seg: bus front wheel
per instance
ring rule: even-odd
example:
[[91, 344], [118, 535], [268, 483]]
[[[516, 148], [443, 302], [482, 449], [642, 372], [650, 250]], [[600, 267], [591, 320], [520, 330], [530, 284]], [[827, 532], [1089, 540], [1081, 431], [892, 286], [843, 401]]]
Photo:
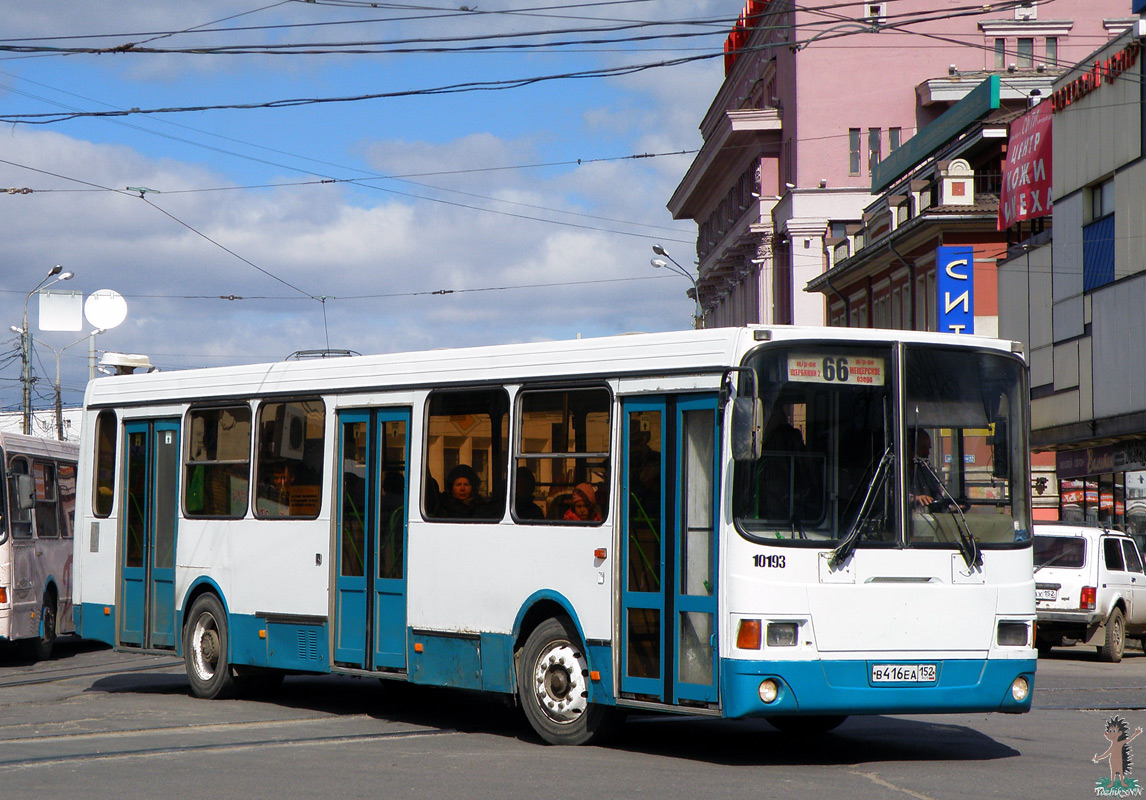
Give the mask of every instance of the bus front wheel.
[[235, 688], [235, 677], [228, 658], [229, 639], [226, 615], [221, 602], [212, 594], [204, 594], [197, 598], [192, 605], [184, 631], [183, 645], [186, 668], [193, 693], [199, 698], [218, 699], [231, 696]]
[[584, 650], [572, 625], [566, 620], [551, 618], [541, 623], [527, 638], [520, 658], [517, 680], [519, 696], [527, 720], [538, 735], [548, 743], [560, 745], [580, 745], [601, 739], [613, 726], [616, 719], [615, 709], [588, 702], [589, 669]]

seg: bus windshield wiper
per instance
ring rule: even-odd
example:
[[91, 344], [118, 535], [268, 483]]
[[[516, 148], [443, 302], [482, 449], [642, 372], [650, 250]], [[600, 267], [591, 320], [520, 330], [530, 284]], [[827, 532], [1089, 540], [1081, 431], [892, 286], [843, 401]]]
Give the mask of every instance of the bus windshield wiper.
[[957, 513], [953, 513], [959, 538], [959, 549], [969, 570], [982, 566], [982, 553], [977, 541], [971, 533], [962, 508], [949, 491], [946, 485], [939, 477], [929, 462], [925, 459], [917, 456], [914, 460], [916, 469], [923, 468], [933, 479], [935, 483], [943, 493], [945, 500], [954, 508]]
[[890, 466], [894, 461], [893, 450], [893, 444], [889, 443], [884, 452], [869, 484], [860, 508], [854, 521], [847, 534], [834, 551], [829, 561], [829, 567], [835, 568], [842, 564], [852, 553], [858, 540], [864, 524], [870, 514], [877, 488], [883, 483]]

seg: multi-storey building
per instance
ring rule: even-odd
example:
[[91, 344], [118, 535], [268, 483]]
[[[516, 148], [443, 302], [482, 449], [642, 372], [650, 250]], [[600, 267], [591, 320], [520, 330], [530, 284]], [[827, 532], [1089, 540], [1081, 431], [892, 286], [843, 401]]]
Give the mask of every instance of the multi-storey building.
[[1032, 448], [1055, 454], [1058, 484], [1043, 490], [1059, 498], [1061, 518], [1121, 527], [1146, 542], [1146, 354], [1146, 136], [1146, 60], [1141, 53], [1146, 21], [1141, 19], [1130, 31], [1084, 58], [1056, 82], [1048, 102], [1052, 111], [1052, 144], [1053, 223], [1050, 236], [1029, 237], [1014, 244], [998, 266], [999, 334], [1025, 343], [1030, 364], [1032, 412]]
[[[864, 212], [881, 190], [872, 186], [878, 165], [992, 74], [998, 75], [1001, 105], [1024, 106], [1033, 92], [1131, 23], [1129, 0], [1066, 0], [992, 3], [973, 6], [951, 0], [893, 0], [811, 7], [784, 0], [749, 0], [726, 45], [725, 81], [700, 125], [705, 143], [667, 205], [675, 218], [697, 221], [698, 298], [706, 325], [735, 325], [747, 322], [821, 324], [827, 321], [825, 295], [805, 288], [848, 252], [837, 247], [865, 223]], [[915, 317], [907, 327], [924, 327]]]

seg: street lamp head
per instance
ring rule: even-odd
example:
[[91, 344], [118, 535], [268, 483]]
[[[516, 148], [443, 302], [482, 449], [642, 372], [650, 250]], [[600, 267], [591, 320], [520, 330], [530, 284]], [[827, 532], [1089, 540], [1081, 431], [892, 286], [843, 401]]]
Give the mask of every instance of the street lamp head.
[[661, 259], [655, 258], [650, 261], [651, 266], [655, 268], [668, 268], [668, 263]]
[[18, 326], [13, 325], [9, 327], [11, 331], [21, 335], [25, 333], [24, 329]]
[[661, 256], [666, 256], [668, 255], [666, 251], [661, 244], [657, 243], [652, 246], [654, 253]]
[[63, 270], [62, 265], [57, 264], [49, 270], [48, 277], [54, 276], [58, 274]]
[[74, 273], [70, 272], [65, 272], [59, 275], [57, 279], [58, 281], [62, 281], [69, 280], [74, 277]]

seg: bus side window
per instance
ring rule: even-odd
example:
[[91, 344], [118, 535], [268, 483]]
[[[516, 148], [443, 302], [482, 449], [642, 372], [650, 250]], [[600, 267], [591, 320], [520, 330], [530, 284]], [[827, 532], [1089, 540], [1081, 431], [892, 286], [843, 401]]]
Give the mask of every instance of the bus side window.
[[187, 517], [243, 518], [246, 512], [249, 494], [250, 471], [251, 411], [247, 404], [220, 408], [191, 409], [187, 416], [188, 439], [184, 489], [184, 507]]
[[60, 530], [58, 500], [56, 480], [56, 469], [54, 464], [36, 461], [34, 465], [34, 472], [36, 496], [36, 536], [41, 539], [50, 538], [58, 538]]
[[515, 491], [514, 516], [519, 520], [541, 519], [569, 524], [600, 523], [607, 515], [609, 486], [611, 398], [608, 389], [603, 387], [566, 390], [525, 390], [520, 395], [515, 457]]
[[508, 395], [503, 389], [432, 392], [428, 402], [424, 461], [427, 467], [423, 487], [423, 512], [427, 518], [463, 521], [497, 521], [503, 517], [506, 505], [509, 413]]
[[11, 526], [11, 531], [14, 538], [32, 538], [32, 508], [21, 508], [19, 501], [18, 475], [29, 475], [29, 466], [26, 458], [18, 457], [12, 459], [9, 465], [9, 494]]
[[315, 519], [320, 512], [323, 465], [323, 445], [325, 418], [325, 404], [320, 400], [263, 403], [259, 408], [258, 425], [258, 455], [255, 478], [256, 482], [255, 517], [267, 519]]
[[96, 445], [93, 496], [93, 512], [96, 517], [107, 518], [112, 512], [114, 501], [115, 473], [115, 464], [117, 444], [117, 423], [115, 411], [101, 411], [96, 419]]
[[57, 469], [61, 535], [66, 538], [73, 537], [76, 500], [76, 466], [72, 464], [60, 464]]

